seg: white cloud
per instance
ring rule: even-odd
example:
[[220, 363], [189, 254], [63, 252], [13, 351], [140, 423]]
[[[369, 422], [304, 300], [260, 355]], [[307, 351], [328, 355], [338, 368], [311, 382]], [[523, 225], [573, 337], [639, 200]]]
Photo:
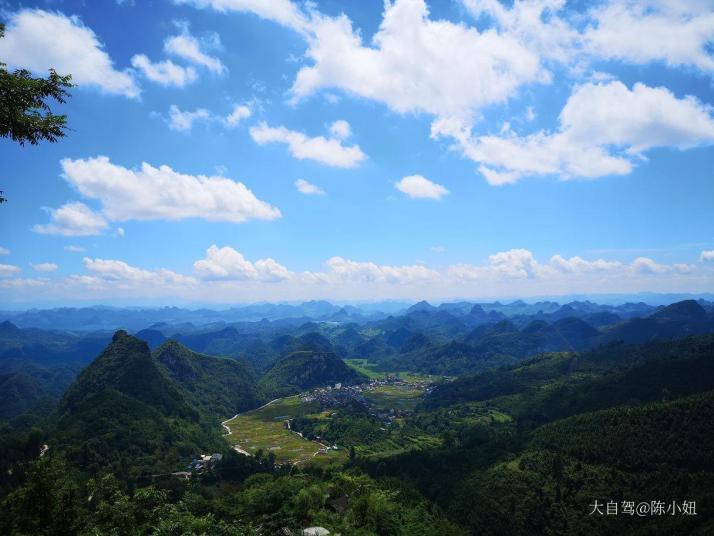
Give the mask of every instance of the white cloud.
[[465, 156], [481, 164], [479, 169], [490, 184], [497, 185], [515, 182], [524, 176], [554, 174], [563, 179], [578, 177], [592, 178], [630, 173], [636, 158], [641, 158], [644, 152], [656, 147], [672, 147], [682, 149], [714, 143], [714, 119], [711, 114], [711, 108], [692, 97], [678, 98], [665, 88], [653, 88], [637, 82], [630, 90], [618, 80], [605, 83], [586, 83], [576, 87], [559, 115], [560, 129], [556, 132], [541, 131], [522, 137], [512, 132], [501, 135], [486, 135], [473, 137], [469, 129], [454, 121], [435, 122], [432, 128], [432, 137], [449, 136], [455, 140]]
[[167, 53], [181, 58], [196, 65], [204, 67], [211, 72], [218, 75], [226, 73], [227, 69], [223, 63], [217, 58], [207, 54], [201, 49], [201, 45], [198, 40], [187, 32], [180, 35], [169, 37], [164, 44], [164, 49]]
[[430, 251], [433, 253], [438, 253], [436, 254], [444, 253], [446, 250], [447, 249], [443, 246], [439, 245], [435, 245], [430, 248]]
[[0, 264], [0, 277], [8, 277], [17, 273], [22, 269], [14, 265], [4, 264]]
[[605, 271], [621, 268], [623, 263], [615, 261], [606, 261], [602, 259], [598, 259], [594, 261], [587, 261], [578, 256], [574, 256], [569, 259], [564, 258], [560, 255], [554, 255], [550, 260], [550, 265], [554, 268], [565, 273], [579, 273]]
[[344, 140], [347, 139], [351, 136], [351, 126], [347, 121], [343, 120], [337, 120], [331, 124], [329, 129], [334, 139]]
[[48, 281], [47, 279], [35, 278], [13, 278], [0, 281], [0, 287], [8, 289], [24, 289], [40, 287], [47, 285]]
[[248, 106], [236, 104], [233, 109], [233, 110], [225, 119], [225, 123], [227, 127], [231, 128], [236, 126], [244, 119], [248, 118], [253, 114]]
[[281, 217], [280, 210], [260, 200], [242, 183], [220, 176], [187, 175], [179, 173], [166, 165], [157, 168], [143, 162], [138, 169], [130, 169], [114, 164], [105, 156], [93, 158], [72, 160], [68, 159], [62, 160], [63, 177], [85, 197], [99, 200], [102, 204], [102, 212], [109, 219], [113, 221], [200, 218], [212, 221], [223, 221], [239, 223], [252, 219], [271, 220]]
[[330, 270], [327, 276], [336, 276], [341, 279], [353, 281], [386, 283], [410, 283], [431, 280], [439, 276], [438, 272], [420, 265], [408, 265], [400, 266], [380, 265], [370, 262], [359, 262], [336, 256], [329, 259], [326, 264]]
[[714, 261], [714, 250], [706, 250], [701, 252], [699, 259], [703, 262], [709, 262]]
[[706, 72], [714, 72], [714, 55], [710, 47], [714, 39], [714, 13], [711, 2], [695, 0], [625, 0], [605, 3], [591, 10], [590, 18], [594, 21], [585, 32], [583, 37], [587, 50], [598, 57], [621, 60], [631, 63], [644, 64], [654, 61], [660, 61], [672, 67], [691, 66]]
[[183, 87], [193, 82], [197, 79], [197, 73], [193, 67], [185, 67], [175, 64], [172, 60], [167, 60], [159, 62], [152, 62], [145, 54], [138, 54], [132, 57], [131, 62], [135, 68], [143, 73], [146, 78], [163, 86], [168, 87]]
[[70, 202], [56, 209], [49, 209], [51, 222], [47, 224], [37, 224], [31, 229], [35, 232], [42, 234], [57, 234], [67, 236], [88, 236], [99, 235], [108, 228], [108, 223], [102, 215], [97, 213], [81, 202]]
[[[634, 277], [671, 274], [687, 274], [692, 272], [692, 266], [680, 263], [669, 265], [659, 263], [647, 257], [639, 257], [628, 264], [618, 261], [608, 261], [603, 259], [587, 260], [577, 256], [566, 258], [558, 254], [551, 257], [547, 263], [540, 263], [530, 250], [524, 249], [513, 249], [508, 251], [500, 252], [489, 256], [487, 265], [458, 264], [448, 268], [448, 273], [455, 278], [467, 281], [477, 281], [492, 282], [500, 280], [522, 280], [559, 281], [571, 285], [578, 282], [598, 281], [605, 284], [609, 281], [630, 280]], [[572, 293], [572, 287], [566, 287]]]
[[560, 11], [565, 7], [566, 0], [533, 0], [514, 2], [509, 9], [500, 0], [461, 0], [465, 7], [477, 19], [483, 15], [488, 16], [501, 33], [513, 38], [526, 47], [537, 52], [539, 56], [549, 60], [556, 60], [560, 62], [565, 62], [571, 59], [578, 47], [578, 35], [568, 22], [559, 16]]
[[163, 268], [155, 271], [147, 270], [132, 266], [123, 261], [117, 260], [94, 259], [86, 257], [83, 260], [86, 269], [95, 274], [98, 279], [92, 280], [96, 282], [103, 280], [117, 283], [132, 284], [140, 283], [147, 284], [184, 285], [189, 285], [195, 283], [195, 279]]
[[111, 59], [93, 31], [82, 23], [78, 17], [68, 17], [58, 12], [50, 12], [37, 9], [25, 9], [9, 15], [5, 37], [0, 40], [0, 56], [11, 68], [25, 68], [40, 74], [46, 74], [50, 68], [55, 68], [59, 74], [72, 74], [72, 81], [80, 86], [91, 86], [101, 89], [104, 93], [121, 95], [131, 98], [139, 97], [140, 91], [130, 73], [116, 70]]
[[490, 104], [503, 102], [524, 84], [548, 80], [548, 75], [542, 68], [537, 54], [510, 36], [491, 30], [480, 32], [475, 28], [442, 20], [431, 20], [425, 0], [398, 0], [386, 4], [382, 22], [370, 45], [365, 47], [359, 33], [354, 31], [350, 20], [345, 16], [332, 18], [313, 13], [306, 55], [314, 64], [300, 69], [291, 90], [295, 100], [303, 99], [321, 89], [336, 88], [349, 93], [381, 102], [398, 112], [425, 112], [440, 116], [471, 116], [473, 111]]
[[633, 262], [631, 266], [631, 270], [636, 273], [641, 274], [654, 274], [661, 273], [668, 271], [668, 267], [660, 264], [653, 260], [649, 258], [643, 257], [637, 257]]
[[[552, 82], [554, 69], [563, 68], [583, 81], [593, 66], [605, 59], [619, 59], [632, 63], [663, 61], [672, 66], [688, 66], [707, 72], [714, 72], [714, 56], [710, 47], [714, 37], [714, 13], [708, 0], [607, 0], [580, 14], [567, 8], [565, 0], [528, 0], [506, 3], [499, 0], [460, 0], [478, 23], [471, 25], [431, 19], [426, 0], [396, 0], [385, 3], [382, 22], [368, 43], [346, 15], [332, 17], [321, 14], [313, 4], [304, 12], [287, 0], [266, 6], [256, 0], [184, 0], [200, 7], [251, 12], [298, 29], [307, 43], [307, 65], [300, 69], [290, 91], [293, 104], [320, 91], [328, 98], [332, 89], [379, 102], [400, 113], [421, 112], [435, 116], [431, 137], [453, 137], [466, 156], [479, 163], [479, 171], [493, 185], [513, 183], [526, 175], [557, 175], [563, 178], [628, 174], [633, 168], [635, 158], [651, 147], [675, 147], [683, 149], [711, 142], [711, 115], [708, 107], [691, 98], [677, 99], [667, 90], [637, 84], [631, 89], [591, 71], [592, 79], [608, 83], [579, 85], [561, 114], [559, 128], [521, 136], [510, 130], [494, 135], [472, 135], [474, 122], [485, 107], [505, 103], [527, 85]], [[525, 111], [525, 120], [532, 121], [537, 115], [531, 106]], [[592, 95], [598, 108], [591, 112], [588, 99]], [[297, 24], [284, 23], [288, 12]], [[591, 127], [595, 127], [595, 139], [587, 139]], [[570, 124], [568, 114], [577, 121]]]
[[297, 190], [301, 193], [307, 195], [324, 195], [325, 191], [321, 188], [303, 179], [298, 179], [295, 183]]
[[181, 132], [186, 132], [190, 131], [195, 123], [200, 122], [208, 122], [212, 120], [213, 116], [208, 110], [201, 108], [197, 109], [193, 112], [180, 110], [176, 105], [171, 105], [169, 111], [169, 128]]
[[328, 139], [322, 136], [310, 137], [300, 132], [292, 131], [284, 127], [269, 127], [266, 123], [262, 122], [250, 129], [251, 136], [255, 142], [261, 145], [269, 143], [282, 143], [287, 144], [290, 152], [293, 157], [300, 160], [307, 159], [313, 160], [330, 166], [344, 168], [352, 168], [358, 166], [366, 157], [358, 145], [348, 146], [342, 145], [341, 140], [334, 138]]
[[0, 255], [8, 255], [10, 254], [10, 250], [6, 248], [2, 247], [0, 247]]
[[68, 245], [64, 247], [64, 250], [68, 252], [79, 253], [84, 252], [87, 250], [86, 249], [80, 246], [72, 245]]
[[513, 249], [505, 252], [500, 252], [489, 256], [490, 269], [497, 273], [510, 277], [523, 278], [531, 278], [539, 276], [543, 273], [543, 268], [535, 259], [533, 255], [529, 250], [523, 249]]
[[206, 279], [250, 280], [277, 281], [289, 279], [292, 275], [287, 268], [270, 258], [257, 260], [253, 263], [245, 259], [243, 255], [231, 247], [220, 247], [213, 245], [206, 252], [206, 258], [195, 262], [194, 269], [199, 276]]
[[204, 108], [199, 108], [193, 111], [187, 111], [181, 110], [177, 105], [171, 104], [169, 111], [169, 115], [167, 121], [171, 129], [181, 132], [188, 132], [193, 128], [194, 124], [201, 123], [211, 123], [216, 122], [229, 129], [234, 128], [243, 120], [251, 116], [251, 109], [244, 105], [235, 105], [231, 113], [224, 117], [222, 117]]
[[3, 299], [23, 300], [76, 297], [80, 295], [89, 298], [162, 298], [200, 300], [204, 302], [233, 303], [240, 301], [322, 299], [374, 299], [397, 298], [420, 299], [457, 299], [585, 293], [682, 292], [708, 292], [714, 283], [714, 265], [663, 264], [646, 257], [639, 257], [630, 262], [557, 255], [540, 262], [529, 249], [515, 249], [494, 253], [482, 264], [457, 264], [436, 268], [415, 264], [394, 265], [354, 260], [338, 256], [328, 259], [321, 271], [295, 272], [271, 258], [250, 261], [233, 248], [213, 245], [206, 252], [205, 257], [194, 263], [194, 275], [180, 274], [164, 268], [148, 269], [131, 265], [122, 260], [84, 258], [86, 272], [55, 280], [11, 278], [20, 270], [16, 267], [5, 268], [6, 284], [0, 283]]
[[48, 262], [44, 262], [42, 263], [30, 263], [30, 265], [35, 271], [44, 273], [48, 272], [52, 272], [58, 270], [59, 266], [57, 264]]
[[420, 175], [407, 176], [395, 183], [395, 188], [411, 198], [417, 198], [440, 199], [449, 193], [447, 189], [441, 185], [433, 182]]
[[212, 8], [218, 11], [223, 12], [231, 11], [252, 13], [260, 17], [299, 31], [303, 31], [307, 23], [307, 17], [289, 0], [173, 0], [177, 4], [189, 4], [199, 8]]

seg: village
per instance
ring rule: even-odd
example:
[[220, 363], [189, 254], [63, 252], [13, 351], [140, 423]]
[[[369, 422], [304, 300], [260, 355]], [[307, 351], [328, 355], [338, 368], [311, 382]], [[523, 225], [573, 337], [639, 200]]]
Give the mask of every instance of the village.
[[427, 380], [421, 380], [406, 381], [395, 374], [390, 374], [383, 378], [373, 379], [366, 383], [348, 386], [338, 382], [332, 386], [320, 387], [299, 396], [302, 403], [318, 402], [322, 411], [355, 402], [364, 406], [371, 417], [378, 419], [386, 426], [393, 424], [396, 419], [406, 417], [413, 413], [413, 408], [391, 407], [391, 404], [382, 404], [378, 403], [381, 394], [388, 390], [392, 391], [399, 390], [419, 393], [420, 397], [431, 392], [433, 388], [432, 382]]

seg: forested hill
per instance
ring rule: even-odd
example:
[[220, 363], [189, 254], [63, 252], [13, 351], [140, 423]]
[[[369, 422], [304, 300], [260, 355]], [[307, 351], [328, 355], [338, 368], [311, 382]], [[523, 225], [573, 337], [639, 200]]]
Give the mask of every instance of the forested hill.
[[634, 345], [614, 344], [586, 352], [547, 354], [512, 366], [463, 377], [437, 387], [424, 402], [424, 407], [433, 408], [463, 403], [491, 400], [516, 415], [541, 422], [579, 413], [624, 404], [634, 405], [714, 389], [714, 335], [702, 335], [675, 340]]
[[196, 353], [175, 341], [169, 339], [153, 352], [154, 358], [174, 381], [179, 384], [194, 407], [201, 408], [207, 415], [224, 419], [259, 405], [255, 379], [244, 363], [234, 359], [210, 356]]
[[275, 364], [261, 379], [258, 385], [258, 389], [266, 399], [297, 393], [311, 388], [339, 383], [350, 385], [367, 381], [367, 377], [349, 367], [337, 356], [331, 352], [308, 351], [299, 351], [291, 353], [279, 360]]
[[119, 330], [105, 351], [84, 370], [70, 387], [60, 404], [58, 414], [52, 421], [48, 442], [56, 452], [62, 452], [75, 467], [90, 474], [110, 470], [121, 479], [132, 482], [146, 482], [151, 474], [174, 471], [198, 453], [223, 447], [216, 419], [208, 418], [196, 407], [192, 398], [152, 356], [146, 343]]

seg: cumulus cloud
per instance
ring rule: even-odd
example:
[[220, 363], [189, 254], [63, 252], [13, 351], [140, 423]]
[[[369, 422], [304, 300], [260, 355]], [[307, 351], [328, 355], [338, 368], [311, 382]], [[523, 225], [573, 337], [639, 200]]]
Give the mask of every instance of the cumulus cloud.
[[8, 255], [10, 254], [10, 250], [6, 248], [2, 247], [0, 247], [0, 255]]
[[166, 60], [158, 62], [154, 62], [148, 58], [145, 54], [137, 54], [132, 57], [131, 61], [132, 65], [148, 79], [161, 85], [167, 87], [183, 87], [193, 82], [197, 79], [197, 75], [196, 70], [192, 67], [185, 67], [177, 64], [170, 60]]
[[489, 183], [497, 185], [515, 182], [524, 176], [554, 174], [563, 179], [578, 177], [592, 178], [630, 173], [635, 159], [642, 157], [645, 152], [656, 147], [672, 147], [682, 149], [714, 143], [714, 120], [710, 107], [691, 97], [678, 98], [666, 88], [654, 88], [638, 83], [630, 89], [618, 80], [604, 83], [586, 83], [576, 87], [559, 115], [560, 128], [553, 133], [544, 130], [525, 136], [520, 136], [512, 132], [496, 135], [473, 136], [470, 130], [457, 122], [437, 121], [432, 127], [432, 137], [439, 138], [445, 136], [453, 138], [465, 156], [480, 164], [480, 170]]
[[72, 245], [68, 245], [64, 247], [64, 250], [68, 252], [79, 253], [84, 252], [87, 250], [86, 249], [80, 246]]
[[29, 289], [44, 286], [48, 284], [48, 280], [39, 278], [13, 278], [0, 281], [0, 287], [7, 289]]
[[57, 264], [48, 262], [44, 262], [42, 263], [30, 263], [30, 265], [35, 271], [44, 273], [48, 272], [52, 272], [58, 270], [59, 266]]
[[628, 264], [618, 261], [608, 261], [603, 259], [587, 260], [579, 256], [566, 258], [558, 254], [554, 255], [545, 263], [538, 261], [530, 250], [520, 248], [501, 252], [489, 256], [487, 265], [457, 264], [448, 269], [449, 274], [459, 279], [477, 281], [475, 280], [492, 281], [496, 279], [513, 279], [553, 281], [570, 281], [597, 278], [603, 281], [640, 276], [671, 274], [685, 274], [692, 271], [692, 267], [681, 263], [669, 265], [659, 263], [647, 257], [638, 257]]
[[80, 202], [70, 202], [56, 209], [49, 209], [50, 215], [50, 223], [46, 224], [38, 224], [33, 226], [32, 230], [37, 233], [44, 234], [55, 234], [67, 236], [88, 236], [99, 235], [109, 227], [109, 225], [105, 217], [89, 208], [88, 206]]
[[201, 108], [197, 109], [194, 111], [182, 111], [175, 105], [171, 105], [169, 111], [169, 119], [168, 117], [169, 128], [181, 132], [186, 132], [190, 131], [195, 123], [200, 122], [208, 122], [212, 120], [213, 116], [208, 110]]
[[199, 276], [206, 279], [252, 280], [277, 281], [289, 279], [292, 275], [288, 269], [271, 258], [261, 259], [254, 262], [246, 260], [242, 254], [231, 247], [220, 247], [213, 245], [206, 252], [206, 257], [194, 263], [194, 269]]
[[220, 176], [191, 175], [179, 173], [166, 165], [156, 167], [144, 162], [138, 169], [130, 169], [111, 163], [108, 157], [100, 156], [95, 158], [62, 160], [63, 177], [84, 196], [101, 202], [103, 215], [113, 221], [142, 220], [179, 220], [189, 218], [202, 218], [206, 220], [239, 223], [252, 219], [273, 220], [281, 217], [280, 210], [260, 200], [242, 183]]
[[344, 168], [352, 168], [358, 166], [366, 157], [358, 145], [346, 146], [342, 144], [342, 140], [338, 138], [326, 138], [322, 136], [310, 137], [300, 132], [292, 131], [283, 126], [277, 127], [270, 127], [264, 121], [250, 128], [250, 134], [254, 141], [260, 145], [271, 143], [282, 143], [287, 145], [290, 152], [293, 157], [300, 160], [307, 159], [319, 162], [329, 166]]
[[167, 285], [183, 285], [195, 283], [195, 279], [189, 276], [182, 275], [164, 268], [154, 271], [134, 267], [123, 261], [117, 260], [111, 260], [85, 257], [83, 261], [85, 268], [94, 274], [96, 278], [90, 281], [97, 283], [101, 280], [117, 283], [137, 283]]
[[50, 68], [55, 68], [59, 74], [72, 74], [72, 81], [80, 86], [95, 87], [108, 94], [114, 94], [132, 98], [138, 97], [141, 91], [129, 72], [116, 70], [111, 59], [94, 32], [82, 23], [81, 19], [75, 16], [67, 16], [58, 12], [50, 12], [39, 9], [26, 9], [10, 14], [8, 19], [5, 37], [0, 40], [0, 57], [12, 68], [24, 68], [39, 74], [46, 74]]
[[200, 42], [186, 31], [180, 35], [169, 37], [164, 44], [164, 49], [167, 53], [178, 57], [195, 65], [203, 67], [215, 74], [224, 74], [227, 70], [224, 64], [217, 58], [209, 55], [203, 50]]
[[687, 66], [696, 68], [708, 73], [714, 72], [714, 55], [710, 46], [714, 39], [714, 13], [710, 2], [695, 0], [666, 1], [662, 0], [626, 0], [608, 2], [593, 8], [589, 14], [592, 20], [583, 36], [586, 50], [597, 57], [621, 60], [631, 63], [644, 64], [654, 61], [659, 61], [673, 67]]
[[431, 20], [425, 0], [398, 0], [386, 4], [382, 22], [370, 45], [365, 45], [359, 33], [353, 29], [351, 21], [344, 15], [333, 18], [313, 13], [306, 56], [313, 63], [299, 71], [291, 90], [295, 101], [300, 100], [320, 90], [333, 88], [381, 102], [398, 112], [425, 112], [440, 116], [471, 115], [473, 111], [487, 105], [503, 102], [524, 84], [548, 79], [536, 53], [510, 36], [493, 31], [479, 32], [476, 28], [441, 20]]
[[411, 198], [440, 199], [449, 193], [447, 189], [441, 185], [433, 182], [420, 175], [407, 176], [395, 183], [395, 188]]
[[701, 252], [699, 259], [703, 262], [710, 262], [714, 261], [714, 250], [706, 250]]
[[489, 268], [495, 272], [509, 277], [526, 278], [531, 278], [539, 276], [543, 273], [543, 268], [535, 259], [533, 253], [525, 249], [513, 249], [505, 252], [500, 252], [493, 255], [489, 256]]
[[[168, 37], [164, 42], [164, 51], [168, 54], [192, 65], [187, 66], [178, 64], [170, 59], [154, 62], [146, 54], [137, 54], [132, 57], [131, 62], [134, 68], [141, 72], [146, 78], [163, 86], [182, 88], [197, 80], [198, 76], [197, 68], [205, 69], [214, 74], [221, 75], [227, 72], [225, 65], [217, 58], [208, 54], [204, 49], [206, 45], [189, 33], [187, 24], [182, 24], [182, 34]], [[216, 33], [208, 44], [213, 47], [220, 46], [220, 39]]]
[[658, 263], [652, 259], [645, 257], [637, 257], [628, 268], [634, 273], [639, 274], [659, 274], [671, 272], [688, 273], [691, 269], [688, 265], [684, 264], [663, 265]]
[[569, 61], [578, 49], [579, 34], [560, 14], [566, 3], [566, 0], [534, 0], [514, 2], [510, 7], [498, 0], [462, 0], [463, 4], [472, 15], [477, 19], [483, 16], [489, 17], [497, 29], [502, 33], [512, 37], [532, 50], [536, 51], [540, 57], [561, 62]]
[[0, 264], [0, 277], [8, 277], [13, 275], [21, 271], [21, 268], [14, 265], [6, 264]]
[[182, 110], [176, 105], [172, 104], [169, 109], [169, 114], [167, 120], [170, 129], [182, 132], [190, 132], [195, 124], [200, 123], [217, 123], [229, 129], [237, 127], [243, 119], [249, 118], [252, 114], [250, 108], [244, 105], [234, 105], [233, 109], [227, 116], [223, 117], [204, 108], [199, 108], [193, 111]]
[[438, 272], [421, 265], [407, 265], [401, 266], [381, 265], [371, 262], [359, 262], [337, 256], [327, 259], [326, 264], [330, 271], [329, 276], [336, 276], [342, 279], [353, 281], [384, 283], [409, 283], [430, 280], [438, 277]]
[[587, 261], [578, 256], [574, 256], [569, 259], [564, 258], [560, 255], [554, 255], [550, 260], [550, 265], [558, 271], [566, 273], [580, 273], [606, 271], [622, 268], [622, 263], [615, 261], [606, 261], [602, 259], [598, 259], [593, 261]]
[[212, 245], [194, 265], [193, 275], [181, 274], [164, 268], [150, 269], [135, 266], [118, 259], [84, 258], [85, 273], [73, 274], [62, 279], [22, 279], [14, 277], [20, 268], [0, 264], [0, 273], [6, 278], [0, 287], [6, 290], [2, 297], [14, 296], [26, 300], [34, 287], [42, 288], [37, 297], [86, 295], [96, 297], [169, 297], [228, 303], [238, 300], [334, 299], [435, 298], [468, 298], [504, 296], [542, 296], [546, 294], [600, 293], [652, 291], [667, 292], [707, 292], [714, 282], [714, 268], [707, 263], [696, 266], [681, 263], [665, 264], [646, 257], [639, 257], [629, 262], [556, 255], [541, 261], [529, 249], [519, 248], [493, 253], [482, 263], [432, 267], [416, 264], [384, 264], [335, 256], [326, 260], [323, 270], [296, 272], [271, 258], [249, 260], [234, 248]]
[[296, 189], [301, 193], [307, 195], [324, 195], [325, 191], [321, 188], [303, 179], [298, 179], [295, 183]]
[[351, 126], [347, 121], [343, 120], [337, 120], [331, 124], [329, 129], [334, 139], [345, 140], [351, 136]]
[[248, 106], [244, 105], [236, 104], [233, 109], [231, 113], [225, 118], [225, 123], [227, 127], [231, 128], [236, 126], [243, 120], [249, 118], [252, 114], [251, 110]]
[[[367, 43], [345, 14], [334, 17], [321, 14], [313, 4], [303, 11], [287, 0], [266, 5], [255, 0], [182, 0], [200, 7], [249, 12], [297, 29], [307, 42], [306, 65], [299, 70], [291, 89], [293, 104], [321, 91], [341, 90], [345, 93], [379, 102], [399, 113], [424, 113], [434, 116], [432, 138], [453, 138], [466, 156], [479, 164], [479, 172], [493, 185], [512, 183], [527, 175], [554, 175], [564, 178], [628, 174], [644, 152], [653, 147], [673, 147], [684, 149], [711, 142], [711, 109], [690, 97], [678, 99], [667, 89], [636, 84], [631, 90], [618, 82], [577, 86], [559, 119], [558, 128], [521, 136], [508, 129], [495, 135], [474, 135], [471, 130], [485, 107], [505, 103], [527, 85], [552, 83], [554, 70], [564, 68], [579, 77], [599, 61], [613, 59], [642, 64], [658, 61], [677, 67], [690, 67], [706, 73], [713, 72], [714, 15], [708, 2], [700, 0], [634, 0], [601, 2], [577, 15], [567, 8], [566, 0], [534, 0], [506, 3], [499, 0], [460, 0], [475, 21], [473, 25], [433, 19], [425, 0], [397, 0], [386, 2], [380, 27]], [[537, 115], [529, 106], [524, 118], [531, 122]], [[594, 139], [583, 138], [593, 127]], [[597, 108], [590, 109], [590, 96]]]
[[262, 0], [173, 0], [177, 4], [188, 4], [200, 8], [210, 8], [222, 12], [229, 12], [231, 11], [252, 13], [260, 17], [299, 31], [303, 31], [306, 25], [308, 20], [305, 14], [294, 4], [289, 0], [272, 0], [268, 1]]

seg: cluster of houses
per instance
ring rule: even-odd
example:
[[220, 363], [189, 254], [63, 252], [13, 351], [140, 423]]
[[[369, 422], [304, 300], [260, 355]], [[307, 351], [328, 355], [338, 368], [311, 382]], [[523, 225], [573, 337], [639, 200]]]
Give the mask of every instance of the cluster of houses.
[[[221, 453], [214, 453], [212, 454], [202, 454], [197, 458], [193, 458], [191, 462], [187, 466], [187, 471], [180, 471], [171, 473], [171, 476], [179, 478], [190, 479], [192, 475], [203, 473], [213, 468], [217, 463], [221, 461], [223, 457]], [[154, 477], [161, 476], [159, 475], [154, 475]]]
[[330, 386], [317, 388], [301, 395], [301, 401], [305, 403], [317, 401], [322, 409], [333, 408], [352, 402], [356, 402], [366, 407], [370, 415], [380, 420], [386, 425], [392, 424], [395, 419], [407, 416], [412, 412], [402, 409], [387, 409], [379, 408], [364, 394], [381, 387], [388, 386], [408, 386], [419, 389], [426, 393], [433, 389], [431, 383], [426, 381], [414, 382], [406, 382], [394, 375], [390, 375], [385, 378], [372, 380], [368, 383], [349, 386], [344, 386], [340, 382]]
[[194, 471], [198, 473], [211, 469], [214, 465], [222, 460], [222, 454], [218, 453], [214, 453], [210, 455], [204, 454], [200, 455], [199, 458], [194, 458], [188, 466], [187, 468]]

